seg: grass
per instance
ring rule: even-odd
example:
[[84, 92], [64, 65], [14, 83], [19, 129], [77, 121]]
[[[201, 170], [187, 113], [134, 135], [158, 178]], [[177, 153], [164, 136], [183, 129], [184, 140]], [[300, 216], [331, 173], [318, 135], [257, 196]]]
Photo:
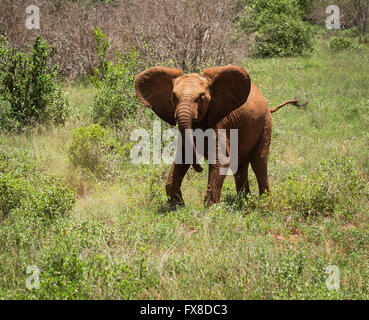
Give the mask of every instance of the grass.
[[[73, 129], [90, 124], [89, 108], [94, 96], [95, 89], [78, 85], [70, 85], [65, 88], [73, 108], [71, 117], [64, 127], [18, 135], [2, 134], [0, 138], [0, 172], [12, 170], [37, 187], [38, 178], [46, 175], [57, 176], [78, 193], [75, 208], [68, 214], [42, 220], [39, 215], [31, 214], [25, 205], [0, 218], [0, 299], [368, 299], [369, 279], [368, 251], [369, 171], [369, 72], [369, 54], [368, 50], [332, 52], [324, 41], [312, 57], [275, 59], [247, 59], [244, 64], [254, 82], [263, 92], [271, 107], [296, 96], [310, 100], [309, 106], [301, 111], [289, 105], [273, 115], [273, 136], [269, 164], [272, 196], [259, 198], [254, 174], [250, 174], [253, 195], [247, 199], [237, 197], [232, 177], [226, 178], [221, 203], [205, 209], [202, 202], [207, 182], [207, 170], [199, 174], [191, 170], [184, 180], [183, 189], [186, 206], [173, 211], [165, 210], [165, 177], [169, 169], [167, 165], [136, 166], [122, 160], [116, 178], [101, 180], [73, 168], [67, 156], [68, 146], [71, 142]], [[27, 277], [26, 268], [31, 265], [37, 265], [41, 269], [40, 290], [28, 290], [25, 285]], [[325, 283], [328, 276], [325, 269], [330, 265], [338, 265], [340, 273], [340, 290], [329, 291]], [[123, 145], [129, 142], [129, 133], [135, 124], [131, 122], [121, 130], [111, 130], [111, 135]]]

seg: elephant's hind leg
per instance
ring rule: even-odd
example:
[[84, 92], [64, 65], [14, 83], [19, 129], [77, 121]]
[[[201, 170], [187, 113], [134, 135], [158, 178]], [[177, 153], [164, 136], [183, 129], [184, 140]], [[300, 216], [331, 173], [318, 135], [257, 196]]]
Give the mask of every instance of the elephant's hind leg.
[[238, 168], [237, 172], [234, 176], [236, 187], [237, 194], [243, 193], [248, 194], [250, 193], [248, 177], [248, 173], [249, 163], [248, 161]]
[[260, 140], [253, 151], [251, 155], [251, 165], [257, 179], [259, 190], [259, 195], [266, 193], [266, 192], [270, 194], [270, 188], [268, 176], [267, 167], [268, 156], [271, 139], [271, 118], [269, 122], [267, 118], [267, 120], [263, 130], [263, 133]]
[[170, 171], [168, 177], [166, 184], [166, 193], [168, 198], [168, 202], [171, 204], [182, 204], [184, 203], [181, 191], [181, 186], [183, 179], [187, 172], [190, 166], [189, 164], [177, 164], [173, 163]]
[[260, 195], [266, 193], [270, 193], [270, 188], [267, 170], [267, 159], [263, 158], [259, 158], [256, 154], [252, 159], [251, 164], [252, 168], [256, 176], [258, 184], [259, 192]]

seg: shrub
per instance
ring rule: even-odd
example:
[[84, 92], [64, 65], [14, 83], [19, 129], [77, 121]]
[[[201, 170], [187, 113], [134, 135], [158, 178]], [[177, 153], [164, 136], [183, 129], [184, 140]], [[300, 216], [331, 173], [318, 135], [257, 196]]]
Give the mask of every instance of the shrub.
[[62, 215], [67, 215], [72, 209], [75, 203], [75, 194], [71, 189], [64, 185], [62, 181], [53, 177], [48, 177], [41, 179], [36, 179], [40, 184], [34, 187], [31, 185], [29, 180], [17, 177], [10, 173], [0, 173], [0, 216], [6, 216], [14, 210], [20, 213], [34, 214], [39, 217], [54, 217]]
[[62, 94], [60, 89], [56, 84], [56, 72], [57, 66], [51, 65], [49, 61], [52, 54], [52, 50], [48, 48], [46, 42], [38, 35], [32, 44], [30, 54], [26, 55], [15, 48], [10, 48], [5, 38], [0, 38], [0, 101], [0, 117], [8, 120], [2, 120], [0, 124], [6, 129], [17, 130], [33, 124], [41, 124], [48, 125], [52, 123], [57, 124], [63, 124], [67, 115], [67, 103]]
[[95, 29], [95, 37], [97, 49], [97, 54], [99, 58], [99, 66], [95, 71], [95, 75], [92, 80], [98, 90], [92, 108], [93, 117], [94, 121], [106, 125], [119, 126], [122, 120], [135, 114], [136, 109], [138, 102], [134, 89], [134, 84], [138, 61], [138, 54], [135, 49], [127, 50], [124, 52], [116, 52], [113, 60], [107, 61], [107, 52], [109, 45], [106, 35], [102, 33], [99, 29]]
[[239, 22], [242, 29], [246, 31], [253, 30], [256, 32], [256, 41], [255, 46], [258, 54], [262, 56], [295, 56], [304, 55], [312, 51], [314, 47], [312, 28], [306, 23], [302, 21], [302, 10], [297, 0], [252, 0], [245, 8]]
[[94, 28], [93, 30], [95, 43], [96, 45], [96, 53], [98, 61], [98, 65], [96, 69], [95, 68], [95, 73], [94, 77], [91, 78], [96, 80], [94, 81], [102, 80], [104, 79], [108, 68], [108, 51], [110, 47], [110, 44], [107, 35], [104, 33], [98, 28]]
[[117, 173], [118, 163], [123, 150], [119, 144], [110, 136], [108, 130], [103, 128], [98, 123], [87, 127], [81, 127], [73, 131], [72, 140], [68, 148], [68, 157], [75, 168], [80, 168], [89, 174], [91, 173], [98, 178], [111, 178]]
[[20, 178], [17, 178], [8, 173], [0, 173], [0, 216], [5, 216], [9, 214], [12, 210], [20, 206], [22, 200], [25, 197], [27, 188], [28, 188], [27, 184], [25, 180]]
[[3, 146], [0, 149], [0, 217], [10, 214], [19, 218], [24, 215], [27, 220], [30, 216], [41, 217], [51, 217], [69, 214], [73, 208], [76, 196], [74, 191], [67, 187], [60, 179], [45, 173], [45, 169], [37, 160], [34, 156], [22, 148], [15, 148]]
[[314, 7], [314, 3], [313, 5], [314, 0], [298, 0], [300, 6], [302, 10], [304, 19], [309, 19]]
[[351, 203], [352, 196], [358, 197], [366, 192], [365, 186], [364, 182], [356, 168], [356, 164], [352, 158], [340, 158], [338, 159], [322, 160], [317, 165], [317, 169], [318, 173], [308, 176], [301, 176], [296, 173], [291, 175], [279, 188], [285, 194], [284, 199], [286, 205], [306, 217], [311, 216], [332, 214], [334, 212], [349, 215], [354, 213], [355, 206]]
[[330, 188], [328, 183], [322, 179], [316, 180], [320, 177], [314, 177], [312, 179], [308, 178], [302, 181], [297, 179], [288, 179], [285, 184], [285, 187], [290, 196], [287, 200], [288, 205], [296, 211], [306, 217], [333, 212], [334, 206], [338, 199], [336, 193]]
[[351, 48], [355, 48], [356, 46], [353, 40], [348, 38], [343, 37], [339, 35], [332, 37], [329, 42], [329, 47], [334, 50], [338, 50], [337, 51]]
[[64, 216], [69, 214], [73, 208], [76, 200], [75, 192], [68, 187], [59, 179], [53, 177], [49, 177], [43, 182], [41, 190], [39, 190], [33, 193], [29, 202], [26, 206], [26, 210], [29, 210], [38, 216], [42, 217], [51, 218], [59, 216]]

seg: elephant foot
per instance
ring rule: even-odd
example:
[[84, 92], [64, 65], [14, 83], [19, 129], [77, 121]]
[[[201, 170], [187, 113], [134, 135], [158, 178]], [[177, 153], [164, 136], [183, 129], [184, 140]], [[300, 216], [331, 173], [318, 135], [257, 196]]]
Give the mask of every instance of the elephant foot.
[[167, 204], [168, 211], [173, 211], [177, 210], [177, 209], [185, 206], [185, 203], [182, 201], [175, 201], [169, 200], [168, 199]]
[[184, 200], [180, 198], [169, 198], [167, 202], [169, 203], [167, 204], [174, 205], [179, 205], [184, 206]]
[[210, 207], [212, 204], [219, 203], [220, 201], [220, 194], [219, 196], [213, 193], [207, 193], [205, 196], [204, 200], [204, 204], [206, 208]]
[[168, 200], [167, 202], [170, 207], [183, 207], [185, 204], [181, 193], [179, 192], [180, 193], [176, 192], [178, 193], [171, 193], [167, 194], [168, 198]]
[[172, 205], [184, 204], [184, 202], [182, 194], [180, 188], [178, 188], [178, 186], [171, 184], [167, 184], [166, 187], [166, 194], [168, 199], [168, 203]]

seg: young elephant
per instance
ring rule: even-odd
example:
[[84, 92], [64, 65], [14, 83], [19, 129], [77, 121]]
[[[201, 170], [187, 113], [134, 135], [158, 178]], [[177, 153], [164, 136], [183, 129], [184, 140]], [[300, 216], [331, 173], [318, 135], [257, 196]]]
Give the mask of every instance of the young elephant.
[[[203, 74], [188, 74], [184, 75], [182, 70], [163, 67], [153, 67], [141, 73], [136, 77], [135, 86], [137, 96], [142, 103], [153, 110], [160, 118], [173, 126], [178, 122], [179, 129], [183, 142], [185, 135], [190, 134], [193, 151], [193, 166], [196, 171], [202, 171], [201, 166], [196, 163], [196, 140], [189, 129], [200, 129], [205, 130], [212, 127], [217, 133], [219, 129], [226, 129], [226, 147], [229, 155], [230, 129], [238, 129], [238, 170], [234, 175], [237, 193], [244, 192], [249, 194], [248, 167], [250, 162], [256, 176], [259, 188], [259, 193], [270, 192], [267, 170], [267, 160], [271, 139], [272, 121], [271, 114], [286, 104], [293, 104], [300, 107], [296, 99], [288, 101], [270, 111], [264, 97], [255, 85], [251, 83], [248, 73], [241, 67], [229, 65], [228, 66], [208, 68], [204, 70]], [[191, 164], [181, 163], [175, 161], [172, 165], [166, 185], [166, 192], [171, 204], [183, 203], [181, 183]], [[219, 202], [225, 175], [220, 174], [221, 163], [217, 154], [215, 161], [209, 162], [208, 185], [204, 203], [209, 204]], [[205, 145], [204, 157], [208, 159], [207, 145]], [[182, 151], [187, 150], [182, 142]], [[216, 141], [218, 150], [218, 137]]]

